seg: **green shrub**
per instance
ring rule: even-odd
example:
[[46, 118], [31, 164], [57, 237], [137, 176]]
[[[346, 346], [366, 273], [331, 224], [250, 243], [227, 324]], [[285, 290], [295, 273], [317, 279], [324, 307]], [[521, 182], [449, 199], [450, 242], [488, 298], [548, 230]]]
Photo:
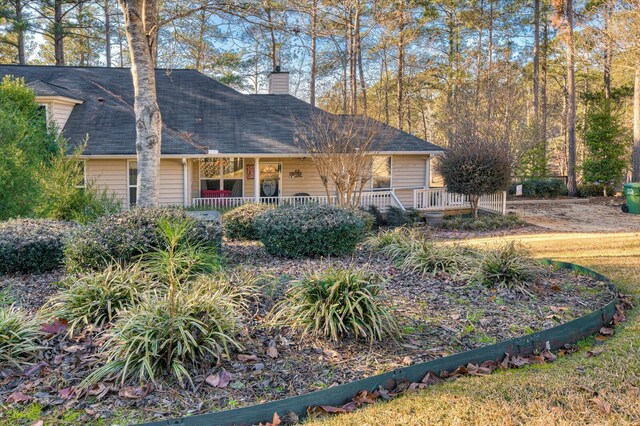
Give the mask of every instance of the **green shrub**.
[[14, 306], [0, 308], [0, 369], [10, 367], [15, 367], [19, 368], [28, 363], [34, 358], [41, 349], [38, 343], [38, 339], [42, 336], [39, 323], [35, 317], [31, 316]]
[[138, 304], [120, 313], [119, 318], [108, 332], [108, 339], [103, 346], [105, 365], [94, 372], [84, 381], [83, 386], [92, 383], [112, 374], [123, 382], [129, 378], [142, 381], [148, 379], [154, 381], [160, 376], [166, 373], [172, 374], [182, 383], [186, 380], [191, 381], [190, 367], [208, 367], [229, 351], [230, 347], [242, 347], [233, 337], [235, 332], [236, 303], [230, 296], [220, 289], [216, 291], [203, 291], [193, 286], [186, 286], [171, 296], [167, 293], [160, 295], [148, 295]]
[[79, 277], [70, 276], [63, 282], [69, 285], [50, 301], [46, 309], [52, 317], [66, 319], [69, 323], [69, 334], [73, 335], [76, 330], [90, 324], [99, 327], [114, 320], [118, 313], [124, 309], [139, 303], [144, 293], [154, 287], [147, 275], [141, 271], [140, 265], [124, 268], [117, 264], [108, 266], [104, 271], [86, 274]]
[[55, 269], [62, 265], [64, 256], [65, 237], [73, 228], [73, 224], [48, 220], [18, 219], [0, 223], [0, 274], [19, 273], [42, 273]]
[[255, 221], [262, 242], [269, 253], [274, 255], [292, 258], [307, 256], [341, 256], [349, 254], [355, 250], [356, 246], [365, 236], [368, 230], [366, 221], [363, 215], [354, 210], [325, 205], [309, 204], [291, 207], [280, 207], [264, 213]]
[[[605, 189], [605, 185], [599, 184], [582, 184], [578, 186], [578, 197], [595, 197], [604, 196]], [[606, 193], [610, 196], [615, 195], [616, 191], [613, 186], [607, 185], [606, 188]]]
[[[102, 218], [78, 230], [70, 240], [65, 249], [66, 265], [68, 270], [73, 272], [92, 270], [100, 270], [115, 262], [125, 264], [136, 260], [141, 255], [155, 250], [163, 245], [163, 239], [160, 232], [160, 223], [164, 220], [184, 220], [189, 218], [185, 212], [178, 209], [156, 208], [136, 208], [129, 211]], [[220, 245], [221, 233], [220, 225], [214, 222], [192, 219], [189, 224], [187, 233], [190, 239], [212, 248], [219, 249]]]
[[373, 228], [376, 229], [383, 227], [397, 227], [411, 225], [420, 222], [422, 218], [419, 212], [414, 209], [410, 209], [404, 210], [394, 206], [389, 206], [385, 213], [375, 206], [371, 205], [364, 209], [374, 217]]
[[286, 297], [274, 306], [270, 320], [275, 324], [285, 325], [301, 332], [303, 336], [310, 335], [329, 338], [335, 341], [347, 336], [368, 339], [372, 341], [381, 339], [387, 335], [396, 336], [398, 332], [397, 324], [383, 301], [380, 293], [382, 289], [382, 278], [378, 275], [343, 267], [333, 267], [316, 274], [308, 275], [301, 280], [293, 281], [286, 294]]
[[510, 229], [527, 226], [527, 223], [523, 221], [515, 214], [501, 215], [490, 215], [482, 215], [475, 219], [471, 217], [461, 216], [455, 216], [445, 217], [441, 228], [444, 229], [460, 231], [484, 231], [504, 229]]
[[100, 217], [120, 212], [122, 206], [113, 193], [108, 192], [106, 188], [101, 190], [97, 188], [94, 181], [85, 181], [85, 164], [80, 157], [85, 146], [78, 147], [71, 155], [67, 155], [68, 151], [65, 141], [61, 139], [56, 155], [51, 160], [41, 189], [46, 196], [41, 201], [36, 209], [38, 215], [52, 219], [85, 223], [93, 221]]
[[530, 286], [534, 281], [542, 276], [546, 271], [542, 264], [533, 258], [529, 252], [522, 246], [513, 241], [511, 241], [497, 248], [486, 251], [480, 258], [475, 268], [471, 270], [470, 281], [494, 288], [499, 288], [514, 289], [526, 292], [526, 288]]
[[559, 179], [527, 179], [516, 184], [512, 184], [510, 190], [510, 194], [515, 194], [515, 189], [516, 185], [521, 184], [524, 197], [535, 198], [549, 198], [568, 195], [567, 188], [563, 180]]
[[273, 208], [273, 206], [266, 204], [262, 204], [248, 203], [227, 212], [223, 216], [223, 228], [226, 237], [233, 240], [259, 240], [259, 235], [255, 225], [256, 219], [265, 212]]
[[404, 271], [419, 274], [423, 276], [430, 275], [435, 275], [439, 273], [455, 273], [461, 270], [467, 264], [469, 251], [458, 246], [441, 243], [437, 244], [433, 242], [424, 240], [425, 241], [415, 241], [409, 246], [409, 250], [401, 263], [401, 267]]

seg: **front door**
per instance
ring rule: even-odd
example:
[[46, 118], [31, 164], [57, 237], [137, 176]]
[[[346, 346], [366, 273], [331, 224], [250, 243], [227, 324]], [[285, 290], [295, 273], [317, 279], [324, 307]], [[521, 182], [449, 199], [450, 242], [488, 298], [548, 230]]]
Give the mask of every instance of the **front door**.
[[281, 163], [260, 163], [260, 197], [280, 197], [281, 187], [280, 183], [281, 179]]

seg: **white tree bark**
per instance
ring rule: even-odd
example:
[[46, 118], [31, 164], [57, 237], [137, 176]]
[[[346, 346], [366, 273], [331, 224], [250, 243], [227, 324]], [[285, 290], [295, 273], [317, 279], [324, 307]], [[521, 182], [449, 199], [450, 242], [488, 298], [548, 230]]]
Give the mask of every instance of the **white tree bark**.
[[156, 0], [118, 0], [124, 14], [127, 39], [129, 47], [131, 63], [131, 70], [134, 87], [134, 108], [136, 124], [136, 144], [138, 173], [137, 178], [137, 204], [142, 207], [157, 206], [159, 198], [159, 176], [161, 145], [161, 133], [162, 123], [160, 111], [157, 100], [155, 76], [155, 55], [158, 9]]

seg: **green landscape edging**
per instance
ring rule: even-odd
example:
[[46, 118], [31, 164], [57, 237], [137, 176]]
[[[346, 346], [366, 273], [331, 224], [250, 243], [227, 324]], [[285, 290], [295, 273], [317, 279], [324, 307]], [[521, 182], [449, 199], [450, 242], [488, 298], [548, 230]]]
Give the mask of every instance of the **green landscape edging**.
[[289, 398], [241, 408], [148, 423], [141, 426], [186, 425], [191, 426], [238, 425], [251, 425], [272, 420], [275, 411], [282, 417], [288, 412], [292, 411], [302, 418], [306, 413], [307, 407], [319, 405], [339, 406], [351, 400], [356, 393], [362, 390], [374, 391], [380, 386], [390, 390], [400, 381], [418, 382], [429, 372], [453, 371], [461, 365], [478, 364], [488, 360], [501, 361], [506, 354], [526, 356], [545, 349], [557, 350], [566, 344], [572, 344], [598, 332], [601, 327], [611, 322], [618, 302], [618, 291], [607, 277], [582, 266], [566, 262], [543, 259], [543, 263], [559, 268], [572, 270], [595, 278], [606, 283], [614, 294], [613, 300], [605, 306], [579, 318], [552, 328], [487, 346], [395, 370], [367, 378], [325, 389]]

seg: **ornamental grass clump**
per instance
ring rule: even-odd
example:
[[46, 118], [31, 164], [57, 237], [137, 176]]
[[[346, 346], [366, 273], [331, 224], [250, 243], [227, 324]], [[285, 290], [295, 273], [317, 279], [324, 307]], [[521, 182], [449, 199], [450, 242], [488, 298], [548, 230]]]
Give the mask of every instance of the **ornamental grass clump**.
[[365, 246], [371, 250], [383, 253], [395, 259], [402, 259], [408, 255], [411, 249], [411, 246], [420, 241], [424, 241], [426, 237], [422, 230], [418, 228], [402, 227], [381, 231], [376, 234], [368, 238], [365, 242]]
[[439, 273], [447, 273], [451, 274], [459, 272], [465, 266], [469, 259], [467, 250], [455, 245], [441, 243], [437, 244], [430, 241], [422, 240], [424, 241], [415, 241], [410, 245], [408, 253], [401, 262], [401, 269], [406, 272], [415, 273], [424, 276], [431, 275], [435, 275]]
[[144, 293], [155, 287], [154, 283], [147, 274], [141, 270], [139, 263], [126, 268], [116, 264], [111, 264], [104, 271], [85, 274], [78, 277], [70, 276], [62, 283], [68, 286], [58, 295], [53, 298], [45, 309], [53, 318], [61, 318], [67, 320], [69, 324], [68, 331], [70, 335], [88, 325], [99, 327], [114, 320], [120, 311], [139, 303]]
[[141, 257], [142, 268], [156, 284], [156, 290], [146, 294], [139, 303], [121, 312], [113, 326], [108, 332], [103, 353], [104, 365], [84, 380], [83, 385], [94, 383], [108, 375], [117, 377], [123, 382], [129, 378], [154, 381], [163, 374], [170, 373], [181, 383], [192, 380], [188, 368], [212, 364], [232, 347], [241, 348], [240, 344], [234, 339], [236, 324], [244, 294], [223, 285], [213, 285], [214, 280], [206, 281], [205, 276], [220, 273], [220, 265], [216, 250], [191, 235], [191, 219], [183, 218], [171, 220], [161, 220], [158, 225], [159, 248]]
[[222, 221], [223, 225], [224, 235], [231, 240], [259, 240], [259, 234], [256, 225], [256, 219], [265, 212], [271, 210], [273, 206], [265, 204], [248, 203], [233, 209], [223, 215]]
[[398, 336], [397, 324], [381, 295], [382, 279], [379, 275], [345, 267], [332, 267], [319, 273], [307, 275], [303, 279], [294, 281], [286, 292], [286, 297], [275, 305], [270, 316], [273, 324], [287, 326], [301, 333], [303, 337], [307, 335], [326, 338], [336, 341], [348, 336], [372, 341], [379, 340], [386, 336]]
[[38, 341], [41, 336], [39, 320], [14, 306], [0, 308], [0, 369], [9, 368], [20, 368], [27, 364], [31, 363], [41, 349]]
[[343, 256], [353, 253], [358, 243], [362, 241], [369, 230], [373, 218], [353, 209], [328, 205], [306, 204], [304, 205], [278, 207], [263, 214], [256, 219], [256, 226], [260, 235], [260, 239], [269, 253], [273, 255], [290, 258], [332, 256]]
[[129, 378], [141, 381], [149, 380], [154, 381], [168, 373], [173, 375], [180, 383], [191, 382], [190, 368], [214, 364], [233, 347], [240, 349], [242, 345], [234, 339], [236, 324], [236, 302], [221, 289], [213, 292], [201, 291], [196, 287], [188, 286], [172, 294], [149, 294], [138, 304], [121, 313], [119, 318], [109, 331], [103, 354], [106, 363], [85, 380], [85, 385], [101, 380], [104, 376], [111, 375], [122, 382]]
[[532, 257], [529, 251], [523, 246], [511, 241], [497, 248], [488, 250], [480, 257], [475, 268], [473, 268], [470, 274], [470, 281], [484, 285], [491, 288], [502, 288], [510, 290], [516, 290], [524, 292], [538, 279], [544, 275], [547, 271], [543, 265]]

